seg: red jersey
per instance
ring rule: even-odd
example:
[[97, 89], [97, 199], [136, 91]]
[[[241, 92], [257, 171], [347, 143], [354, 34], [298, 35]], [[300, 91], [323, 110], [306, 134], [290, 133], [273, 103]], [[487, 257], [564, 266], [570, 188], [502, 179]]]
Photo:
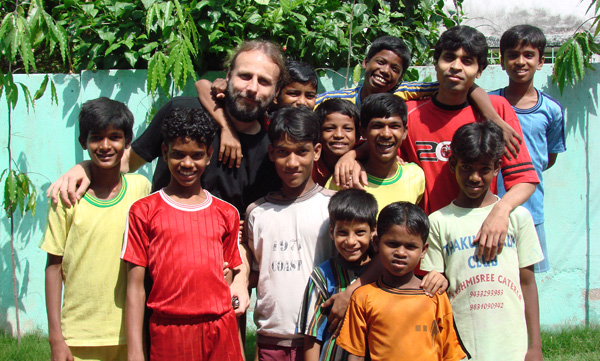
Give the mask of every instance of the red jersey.
[[152, 288], [149, 294], [147, 304], [157, 315], [171, 317], [213, 315], [222, 315], [232, 309], [230, 291], [223, 275], [223, 262], [227, 261], [231, 269], [242, 263], [238, 247], [239, 215], [235, 207], [213, 196], [204, 189], [207, 199], [202, 204], [190, 205], [176, 203], [161, 190], [134, 202], [130, 209], [121, 258], [126, 261], [146, 268], [152, 283]]
[[[459, 189], [455, 176], [450, 170], [448, 161], [450, 154], [450, 144], [455, 131], [463, 125], [482, 120], [478, 112], [469, 105], [452, 107], [443, 105], [432, 98], [425, 100], [408, 101], [408, 134], [401, 147], [401, 155], [406, 160], [417, 163], [424, 170], [426, 181], [423, 202], [425, 212], [429, 214], [451, 203], [458, 195]], [[507, 190], [514, 185], [520, 183], [539, 183], [539, 181], [526, 146], [522, 144], [517, 159], [509, 160], [503, 155], [501, 172], [504, 178], [504, 185]], [[522, 131], [516, 113], [504, 97], [490, 95], [490, 99], [497, 113], [523, 138]], [[491, 188], [496, 194], [496, 186], [495, 181]]]

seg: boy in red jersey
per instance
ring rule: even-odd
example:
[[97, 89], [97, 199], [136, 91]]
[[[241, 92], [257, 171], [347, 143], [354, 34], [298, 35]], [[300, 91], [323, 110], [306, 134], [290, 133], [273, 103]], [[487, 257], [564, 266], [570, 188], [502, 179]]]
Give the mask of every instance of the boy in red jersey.
[[150, 360], [243, 360], [229, 288], [223, 276], [222, 264], [226, 261], [231, 269], [242, 264], [238, 246], [239, 214], [233, 206], [213, 196], [202, 188], [200, 179], [214, 151], [210, 146], [217, 127], [204, 111], [197, 109], [175, 109], [166, 117], [162, 127], [163, 139], [162, 152], [171, 174], [168, 186], [133, 204], [130, 210], [126, 235], [121, 258], [129, 263], [126, 316], [129, 360], [144, 360], [142, 330], [145, 296], [144, 279], [147, 272], [153, 285], [146, 304], [153, 312], [150, 321]]

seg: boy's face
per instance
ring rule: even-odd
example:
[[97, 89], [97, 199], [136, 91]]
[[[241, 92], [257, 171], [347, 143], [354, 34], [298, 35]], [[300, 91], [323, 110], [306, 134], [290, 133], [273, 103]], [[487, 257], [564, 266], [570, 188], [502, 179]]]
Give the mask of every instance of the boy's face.
[[356, 142], [356, 130], [354, 121], [350, 116], [335, 112], [327, 115], [321, 127], [321, 143], [323, 146], [323, 151], [334, 155], [340, 157], [349, 151], [352, 150]]
[[363, 135], [366, 139], [368, 144], [370, 161], [375, 156], [382, 164], [396, 160], [397, 151], [401, 144], [408, 134], [400, 116], [396, 115], [387, 118], [374, 118], [369, 121], [366, 131], [363, 128]]
[[524, 45], [520, 44], [518, 47], [507, 49], [502, 56], [502, 67], [506, 72], [512, 82], [519, 83], [526, 83], [532, 80], [536, 71], [541, 69], [544, 63], [544, 56], [539, 54], [539, 50], [530, 44]]
[[361, 265], [368, 260], [367, 250], [368, 251], [373, 231], [367, 222], [353, 221], [336, 221], [334, 226], [329, 228], [331, 238], [334, 240], [335, 246], [342, 258], [350, 262], [360, 262]]
[[390, 50], [382, 50], [374, 55], [368, 62], [365, 58], [363, 62], [363, 68], [365, 69], [364, 86], [368, 88], [369, 93], [378, 93], [387, 92], [396, 86], [401, 79], [401, 75], [403, 74], [404, 64], [402, 64], [402, 60], [397, 54]]
[[435, 66], [437, 74], [437, 79], [440, 84], [440, 92], [462, 92], [466, 95], [468, 91], [474, 83], [476, 79], [480, 77], [481, 73], [476, 57], [468, 54], [462, 47], [454, 51], [443, 50]]
[[90, 131], [82, 147], [87, 150], [93, 164], [103, 169], [110, 169], [116, 166], [120, 166], [120, 162], [125, 149], [129, 146], [130, 142], [127, 141], [123, 130], [109, 125], [107, 128], [99, 131]]
[[475, 162], [467, 162], [457, 157], [451, 156], [450, 161], [450, 168], [455, 174], [460, 190], [459, 198], [464, 196], [464, 200], [479, 200], [486, 195], [493, 181], [499, 173], [501, 161], [497, 161], [481, 159]]
[[162, 148], [163, 156], [168, 166], [172, 178], [180, 185], [184, 187], [194, 186], [199, 181], [206, 167], [209, 163], [213, 150], [211, 146], [207, 148], [206, 144], [198, 142], [189, 138], [177, 138], [167, 146], [163, 143]]
[[393, 276], [399, 277], [413, 272], [419, 262], [425, 255], [427, 248], [420, 236], [409, 233], [405, 225], [393, 225], [387, 232], [379, 236], [378, 248], [381, 262], [387, 272]]
[[314, 145], [310, 142], [298, 142], [290, 139], [286, 136], [268, 147], [269, 158], [274, 164], [278, 175], [282, 181], [284, 190], [293, 190], [303, 186], [312, 181], [311, 175], [312, 173], [313, 163], [319, 159], [322, 145], [318, 143]]
[[277, 100], [278, 106], [286, 106], [286, 105], [295, 107], [302, 106], [306, 106], [312, 110], [314, 108], [316, 100], [316, 89], [310, 82], [304, 83], [296, 82], [292, 82], [281, 89], [278, 95]]

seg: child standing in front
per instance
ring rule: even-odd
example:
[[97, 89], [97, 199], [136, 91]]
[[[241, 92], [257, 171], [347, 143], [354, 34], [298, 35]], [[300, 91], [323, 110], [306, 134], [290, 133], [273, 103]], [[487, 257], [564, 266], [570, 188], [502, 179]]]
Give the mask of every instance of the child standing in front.
[[[337, 250], [338, 254], [316, 267], [311, 275], [306, 288], [298, 325], [298, 332], [304, 333], [304, 361], [324, 361], [347, 360], [347, 352], [336, 346], [336, 338], [327, 329], [327, 321], [328, 311], [321, 308], [321, 304], [329, 299], [332, 295], [343, 291], [366, 270], [372, 255], [371, 242], [375, 229], [378, 210], [377, 202], [372, 195], [361, 190], [350, 189], [337, 192], [331, 199], [328, 206], [330, 223], [329, 228], [329, 234]], [[335, 100], [328, 100], [321, 105], [320, 110], [328, 103]]]
[[[553, 166], [558, 154], [566, 150], [564, 132], [563, 110], [559, 102], [534, 87], [533, 80], [535, 72], [541, 69], [544, 63], [544, 51], [547, 39], [539, 28], [529, 25], [517, 25], [506, 31], [501, 37], [500, 44], [502, 67], [508, 75], [509, 83], [507, 87], [495, 90], [489, 94], [504, 96], [509, 102], [518, 116], [523, 133], [525, 141], [540, 182], [531, 197], [522, 205], [529, 210], [533, 218], [536, 230], [544, 256], [544, 260], [534, 266], [535, 272], [547, 272], [550, 267], [547, 250], [544, 226], [544, 212], [543, 208], [544, 192], [542, 172]], [[502, 197], [506, 192], [499, 174], [498, 195]]]
[[487, 121], [464, 125], [458, 129], [452, 139], [449, 164], [459, 186], [459, 195], [451, 204], [430, 215], [431, 231], [429, 237], [429, 249], [421, 265], [422, 269], [444, 272], [449, 281], [448, 294], [452, 304], [457, 328], [467, 350], [476, 361], [496, 360], [500, 358], [504, 361], [542, 360], [539, 319], [538, 297], [534, 274], [533, 265], [543, 259], [542, 253], [531, 216], [525, 208], [518, 207], [510, 213], [507, 235], [503, 251], [489, 262], [477, 256], [477, 246], [472, 243], [481, 225], [499, 199], [490, 190], [490, 185], [500, 170], [503, 147], [502, 131], [493, 123]]
[[258, 273], [257, 296], [254, 317], [257, 328], [258, 360], [303, 360], [303, 336], [296, 333], [296, 326], [305, 286], [314, 267], [331, 257], [333, 253], [328, 231], [329, 227], [327, 206], [333, 192], [324, 189], [312, 180], [311, 173], [314, 162], [318, 160], [321, 152], [319, 124], [314, 113], [306, 107], [279, 109], [269, 127], [269, 158], [274, 162], [277, 173], [282, 182], [281, 191], [271, 193], [248, 206], [245, 222], [247, 241], [254, 257], [253, 271]]
[[127, 360], [126, 333], [124, 319], [126, 288], [126, 267], [119, 258], [128, 210], [133, 202], [149, 193], [151, 184], [141, 175], [120, 173], [120, 162], [124, 151], [131, 143], [134, 119], [129, 109], [122, 103], [104, 97], [84, 102], [79, 115], [79, 142], [84, 150], [88, 151], [91, 161], [92, 182], [83, 198], [73, 207], [52, 203], [48, 215], [48, 222], [41, 248], [48, 253], [46, 269], [46, 303], [52, 360]]
[[[367, 172], [368, 183], [365, 189], [376, 198], [380, 209], [395, 201], [408, 201], [414, 204], [418, 204], [423, 196], [425, 185], [425, 177], [422, 169], [414, 163], [399, 164], [397, 160], [397, 152], [407, 135], [407, 108], [405, 103], [401, 98], [390, 93], [377, 93], [368, 96], [364, 101], [360, 111], [361, 132], [366, 141], [369, 150], [367, 160], [362, 164]], [[340, 189], [331, 177], [325, 187], [331, 189]]]
[[387, 206], [380, 212], [377, 224], [376, 242], [378, 246], [378, 255], [384, 270], [380, 279], [375, 282], [359, 288], [353, 294], [337, 344], [350, 353], [348, 360], [364, 360], [366, 356], [371, 360], [461, 360], [466, 356], [462, 349], [453, 325], [452, 309], [445, 293], [429, 297], [420, 289], [421, 281], [414, 274], [414, 270], [427, 251], [427, 239], [429, 231], [429, 222], [423, 210], [410, 202], [396, 202]]
[[223, 276], [223, 262], [233, 269], [242, 263], [238, 247], [239, 214], [233, 206], [213, 196], [202, 188], [200, 179], [214, 151], [210, 146], [217, 124], [201, 109], [175, 109], [166, 117], [162, 127], [163, 140], [162, 152], [171, 174], [170, 182], [166, 187], [134, 203], [130, 210], [126, 237], [123, 244], [122, 259], [129, 263], [127, 294], [127, 331], [129, 361], [144, 359], [142, 329], [145, 301], [144, 278], [147, 273], [153, 286], [148, 296], [147, 305], [153, 312], [149, 322], [150, 334], [150, 360], [240, 361], [243, 357], [229, 288]]

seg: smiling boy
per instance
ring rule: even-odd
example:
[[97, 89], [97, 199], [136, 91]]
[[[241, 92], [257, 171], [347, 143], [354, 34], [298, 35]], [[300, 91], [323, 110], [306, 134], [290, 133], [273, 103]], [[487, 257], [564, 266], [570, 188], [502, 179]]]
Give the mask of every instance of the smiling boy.
[[126, 268], [119, 258], [128, 209], [134, 201], [148, 194], [151, 185], [144, 176], [132, 174], [123, 175], [120, 171], [120, 162], [125, 149], [129, 147], [132, 137], [133, 115], [123, 103], [102, 97], [84, 103], [79, 114], [80, 144], [90, 157], [90, 170], [93, 176], [93, 180], [83, 198], [70, 208], [63, 203], [58, 204], [52, 203], [48, 215], [48, 224], [40, 248], [48, 253], [46, 269], [46, 304], [48, 316], [48, 336], [53, 360], [85, 359], [90, 360], [127, 360], [127, 353], [124, 314], [126, 287]]
[[429, 249], [422, 263], [422, 269], [444, 272], [449, 282], [448, 294], [451, 302], [457, 327], [466, 348], [474, 361], [491, 361], [501, 359], [506, 361], [543, 360], [540, 335], [538, 296], [533, 266], [543, 258], [530, 214], [524, 207], [518, 207], [510, 213], [509, 222], [504, 251], [489, 263], [477, 256], [473, 245], [467, 242], [466, 246], [460, 241], [473, 239], [481, 223], [500, 200], [490, 190], [490, 186], [499, 172], [503, 150], [501, 131], [495, 124], [487, 121], [480, 123], [470, 123], [459, 128], [452, 139], [449, 165], [460, 188], [458, 196], [448, 205], [430, 215], [431, 229], [429, 237]]
[[[232, 270], [242, 263], [238, 246], [239, 214], [232, 205], [214, 196], [202, 187], [201, 178], [210, 161], [213, 151], [210, 145], [217, 128], [216, 123], [201, 109], [174, 108], [166, 117], [162, 127], [163, 144], [161, 148], [171, 176], [169, 184], [164, 188], [134, 203], [130, 209], [126, 236], [123, 243], [122, 259], [128, 263], [127, 306], [128, 360], [144, 360], [142, 329], [145, 304], [153, 311], [149, 321], [150, 337], [150, 360], [201, 360], [238, 361], [243, 359], [229, 286], [223, 276], [222, 267], [225, 261]], [[147, 276], [152, 286], [146, 301], [144, 281]]]
[[[399, 164], [397, 160], [397, 152], [407, 134], [407, 111], [405, 101], [391, 93], [378, 93], [367, 96], [360, 111], [361, 131], [369, 150], [367, 160], [362, 163], [367, 173], [368, 183], [365, 190], [375, 196], [380, 210], [387, 205], [395, 201], [407, 201], [417, 205], [422, 198], [425, 186], [425, 179], [422, 169], [414, 163]], [[338, 190], [332, 178], [326, 183], [326, 188]]]
[[[469, 26], [457, 26], [444, 32], [435, 47], [434, 56], [437, 78], [440, 84], [439, 92], [429, 100], [408, 101], [408, 135], [401, 148], [405, 159], [412, 159], [424, 170], [426, 181], [423, 203], [425, 212], [430, 213], [448, 204], [458, 195], [459, 187], [448, 165], [450, 140], [455, 131], [462, 125], [484, 120], [468, 102], [468, 91], [487, 66], [487, 43], [483, 34]], [[489, 259], [501, 251], [507, 228], [507, 221], [511, 211], [526, 200], [533, 192], [538, 180], [526, 147], [522, 147], [517, 158], [503, 158], [502, 169], [504, 184], [508, 191], [505, 197], [495, 205], [493, 210], [483, 224], [481, 233], [489, 235], [492, 241], [483, 238], [480, 242], [479, 255]], [[491, 95], [490, 99], [496, 111], [513, 129], [522, 134], [518, 120], [512, 108], [504, 98]]]
[[258, 272], [257, 299], [254, 316], [257, 327], [258, 360], [303, 360], [303, 336], [295, 332], [305, 285], [314, 267], [331, 257], [333, 252], [328, 233], [328, 218], [327, 205], [333, 192], [324, 189], [313, 181], [311, 175], [313, 163], [319, 159], [321, 151], [319, 124], [314, 113], [305, 107], [294, 108], [286, 107], [277, 112], [269, 127], [269, 158], [274, 164], [277, 173], [282, 182], [282, 189], [258, 200], [248, 207], [245, 223], [245, 238], [254, 256], [253, 271]]
[[[544, 226], [544, 203], [543, 172], [553, 166], [559, 153], [566, 151], [564, 129], [563, 110], [559, 102], [533, 86], [533, 80], [536, 71], [541, 69], [544, 63], [544, 52], [546, 41], [544, 34], [539, 28], [529, 25], [517, 25], [506, 31], [501, 37], [500, 44], [502, 67], [506, 72], [509, 78], [509, 83], [507, 87], [495, 90], [489, 93], [505, 97], [510, 103], [518, 116], [533, 163], [540, 181], [533, 194], [523, 205], [532, 214], [537, 232], [544, 255], [544, 260], [534, 267], [536, 272], [546, 272], [550, 267], [548, 256]], [[506, 192], [501, 181], [498, 186], [498, 195], [503, 196]]]

